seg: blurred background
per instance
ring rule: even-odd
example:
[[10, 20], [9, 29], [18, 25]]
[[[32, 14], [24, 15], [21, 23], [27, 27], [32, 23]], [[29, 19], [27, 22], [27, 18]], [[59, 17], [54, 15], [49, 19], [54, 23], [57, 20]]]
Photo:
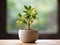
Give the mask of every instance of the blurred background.
[[23, 24], [22, 24], [18, 26], [17, 26], [16, 22], [18, 18], [18, 13], [21, 12], [21, 14], [24, 9], [24, 5], [29, 5], [27, 6], [32, 5], [30, 6], [34, 7], [38, 9], [38, 15], [36, 15], [40, 18], [36, 20], [35, 20], [33, 24], [31, 24], [32, 29], [38, 29], [41, 35], [42, 34], [48, 34], [57, 33], [58, 32], [57, 27], [57, 14], [58, 16], [57, 12], [58, 6], [57, 8], [58, 4], [57, 6], [57, 0], [7, 0], [7, 33], [17, 33], [20, 27], [20, 29], [25, 29], [27, 27]]

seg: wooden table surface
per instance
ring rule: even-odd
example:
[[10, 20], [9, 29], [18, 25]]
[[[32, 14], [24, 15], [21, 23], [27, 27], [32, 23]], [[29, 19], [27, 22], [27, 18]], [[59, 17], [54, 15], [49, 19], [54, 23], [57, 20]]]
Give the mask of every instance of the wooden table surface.
[[34, 43], [24, 43], [19, 40], [0, 40], [0, 45], [60, 45], [60, 40], [38, 40]]

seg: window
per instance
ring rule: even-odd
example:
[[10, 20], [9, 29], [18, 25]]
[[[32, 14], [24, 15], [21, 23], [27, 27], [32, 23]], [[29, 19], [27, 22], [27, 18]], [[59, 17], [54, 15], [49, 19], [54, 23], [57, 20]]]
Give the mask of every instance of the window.
[[20, 24], [22, 25], [18, 27], [16, 23], [16, 21], [18, 17], [18, 13], [23, 11], [24, 10], [23, 6], [26, 5], [32, 5], [32, 6], [37, 8], [38, 10], [38, 15], [39, 19], [35, 20], [33, 24], [30, 26], [34, 29], [38, 29], [41, 35], [42, 34], [56, 34], [58, 32], [57, 25], [57, 14], [58, 16], [57, 12], [58, 6], [57, 8], [58, 3], [57, 5], [57, 0], [37, 0], [39, 1], [35, 0], [7, 0], [7, 32], [9, 33], [13, 33], [17, 34], [18, 29], [21, 28], [19, 29], [24, 29], [25, 27], [25, 25], [24, 24]]
[[[9, 2], [12, 2], [13, 1], [13, 2], [17, 2], [17, 0], [0, 0], [0, 2], [1, 4], [0, 4], [0, 39], [17, 39], [18, 38], [17, 31], [18, 31], [18, 28], [16, 28], [17, 30], [15, 30], [15, 25], [12, 25], [10, 22], [12, 22], [13, 21], [15, 23], [13, 19], [15, 19], [16, 18], [17, 19], [16, 17], [13, 18], [12, 21], [11, 21], [11, 18], [9, 18], [11, 16], [12, 13], [10, 13], [10, 8], [8, 9], [8, 5], [9, 5], [9, 8], [11, 5], [9, 5]], [[44, 0], [39, 0], [38, 1], [36, 0], [36, 2], [34, 2], [35, 0], [32, 0], [32, 2], [31, 3], [33, 3], [34, 2], [34, 4], [39, 2], [42, 2], [41, 5], [43, 2], [47, 2], [49, 4], [49, 7], [52, 4], [53, 7], [54, 7], [52, 11], [53, 13], [50, 12], [50, 13], [47, 13], [47, 14], [50, 14], [50, 15], [46, 15], [46, 16], [44, 15], [44, 17], [46, 17], [47, 16], [47, 19], [50, 18], [51, 19], [50, 16], [52, 14], [56, 15], [52, 17], [56, 17], [56, 20], [57, 22], [56, 22], [56, 28], [57, 30], [56, 31], [51, 31], [56, 33], [49, 33], [49, 32], [46, 33], [41, 30], [38, 30], [43, 32], [39, 34], [39, 37], [40, 39], [60, 39], [60, 1], [58, 0], [58, 1], [57, 0], [45, 0], [45, 1]], [[19, 11], [17, 12], [17, 13], [15, 12], [15, 9], [14, 8], [17, 8], [13, 6], [11, 8], [14, 7], [13, 9], [11, 9], [12, 12], [14, 12], [13, 14], [15, 14], [14, 16], [16, 15], [17, 16], [17, 14], [18, 12], [20, 12], [20, 9], [23, 9], [23, 6], [22, 3], [23, 3], [23, 0], [20, 0], [18, 1], [19, 2], [19, 6], [16, 6], [19, 7], [19, 8], [16, 9], [16, 10], [19, 9]], [[41, 11], [41, 10], [38, 9], [40, 12], [39, 13], [41, 13], [41, 15], [39, 17], [42, 18], [43, 20], [45, 20], [45, 18], [42, 18], [43, 16], [41, 16], [43, 14]], [[28, 0], [25, 0], [25, 2], [28, 1], [27, 4], [29, 3], [30, 4], [30, 2]], [[52, 4], [52, 2], [50, 3], [50, 1], [57, 2]], [[44, 9], [41, 9], [44, 10], [46, 8], [43, 5]], [[55, 12], [56, 11], [56, 13], [54, 13], [54, 10], [56, 8]], [[21, 7], [19, 7], [20, 6], [20, 2], [21, 2]], [[45, 26], [47, 25], [48, 23], [45, 23], [46, 25]], [[11, 26], [9, 26], [10, 24], [12, 25], [12, 27]], [[35, 7], [35, 5], [31, 5]], [[40, 19], [40, 21], [44, 22]], [[15, 33], [11, 33], [11, 32], [15, 32]], [[54, 5], [57, 7], [54, 7]], [[57, 8], [58, 8], [58, 11], [57, 11]], [[42, 28], [42, 29], [45, 29], [45, 28]], [[39, 8], [38, 6], [36, 6], [37, 7]], [[8, 13], [6, 14], [6, 12]], [[8, 20], [10, 20], [10, 22]], [[59, 28], [57, 29], [57, 27]], [[50, 8], [49, 9], [51, 10]], [[8, 1], [10, 1], [8, 2]], [[36, 4], [36, 5], [38, 5]], [[47, 12], [49, 12], [47, 11]], [[13, 15], [12, 16], [13, 17]], [[59, 25], [57, 26], [57, 25]], [[42, 2], [43, 1], [43, 2]], [[18, 4], [18, 3], [17, 4]], [[58, 5], [57, 5], [58, 4]], [[22, 8], [21, 8], [22, 7]], [[52, 7], [51, 8], [52, 8]], [[47, 8], [48, 9], [48, 8]], [[14, 10], [13, 9], [14, 9]], [[13, 11], [12, 10], [13, 10]], [[22, 10], [21, 10], [22, 11]], [[57, 13], [58, 12], [58, 13]], [[16, 13], [16, 14], [15, 13]], [[45, 14], [45, 13], [44, 14]], [[57, 18], [58, 17], [58, 18]], [[54, 18], [55, 19], [55, 18]], [[48, 21], [48, 20], [47, 21]], [[40, 23], [41, 24], [41, 23]], [[23, 26], [22, 26], [23, 27]], [[43, 26], [42, 26], [43, 27]], [[53, 26], [54, 27], [54, 26]], [[14, 28], [13, 28], [14, 27]], [[41, 27], [40, 27], [41, 28]], [[51, 28], [50, 28], [51, 29]], [[54, 28], [55, 29], [55, 28]], [[2, 34], [2, 35], [1, 35]]]

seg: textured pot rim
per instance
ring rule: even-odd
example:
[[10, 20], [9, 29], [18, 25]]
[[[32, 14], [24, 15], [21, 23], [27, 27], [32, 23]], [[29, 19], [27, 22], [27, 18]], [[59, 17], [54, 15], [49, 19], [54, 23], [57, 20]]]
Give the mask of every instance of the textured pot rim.
[[36, 29], [32, 30], [29, 30], [19, 29], [19, 31], [37, 31], [39, 30], [34, 30]]

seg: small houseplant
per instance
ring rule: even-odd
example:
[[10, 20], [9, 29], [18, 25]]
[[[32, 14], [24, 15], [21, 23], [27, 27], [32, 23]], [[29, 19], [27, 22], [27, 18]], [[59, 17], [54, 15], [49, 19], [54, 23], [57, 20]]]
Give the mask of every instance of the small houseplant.
[[36, 30], [31, 29], [30, 25], [32, 24], [35, 19], [37, 19], [37, 13], [38, 13], [36, 8], [31, 8], [33, 7], [29, 5], [29, 6], [24, 5], [25, 11], [24, 9], [23, 14], [19, 13], [18, 12], [19, 19], [17, 21], [17, 25], [19, 23], [23, 23], [27, 25], [27, 28], [24, 30], [19, 30], [18, 34], [21, 41], [24, 42], [35, 42], [38, 37], [38, 31]]

